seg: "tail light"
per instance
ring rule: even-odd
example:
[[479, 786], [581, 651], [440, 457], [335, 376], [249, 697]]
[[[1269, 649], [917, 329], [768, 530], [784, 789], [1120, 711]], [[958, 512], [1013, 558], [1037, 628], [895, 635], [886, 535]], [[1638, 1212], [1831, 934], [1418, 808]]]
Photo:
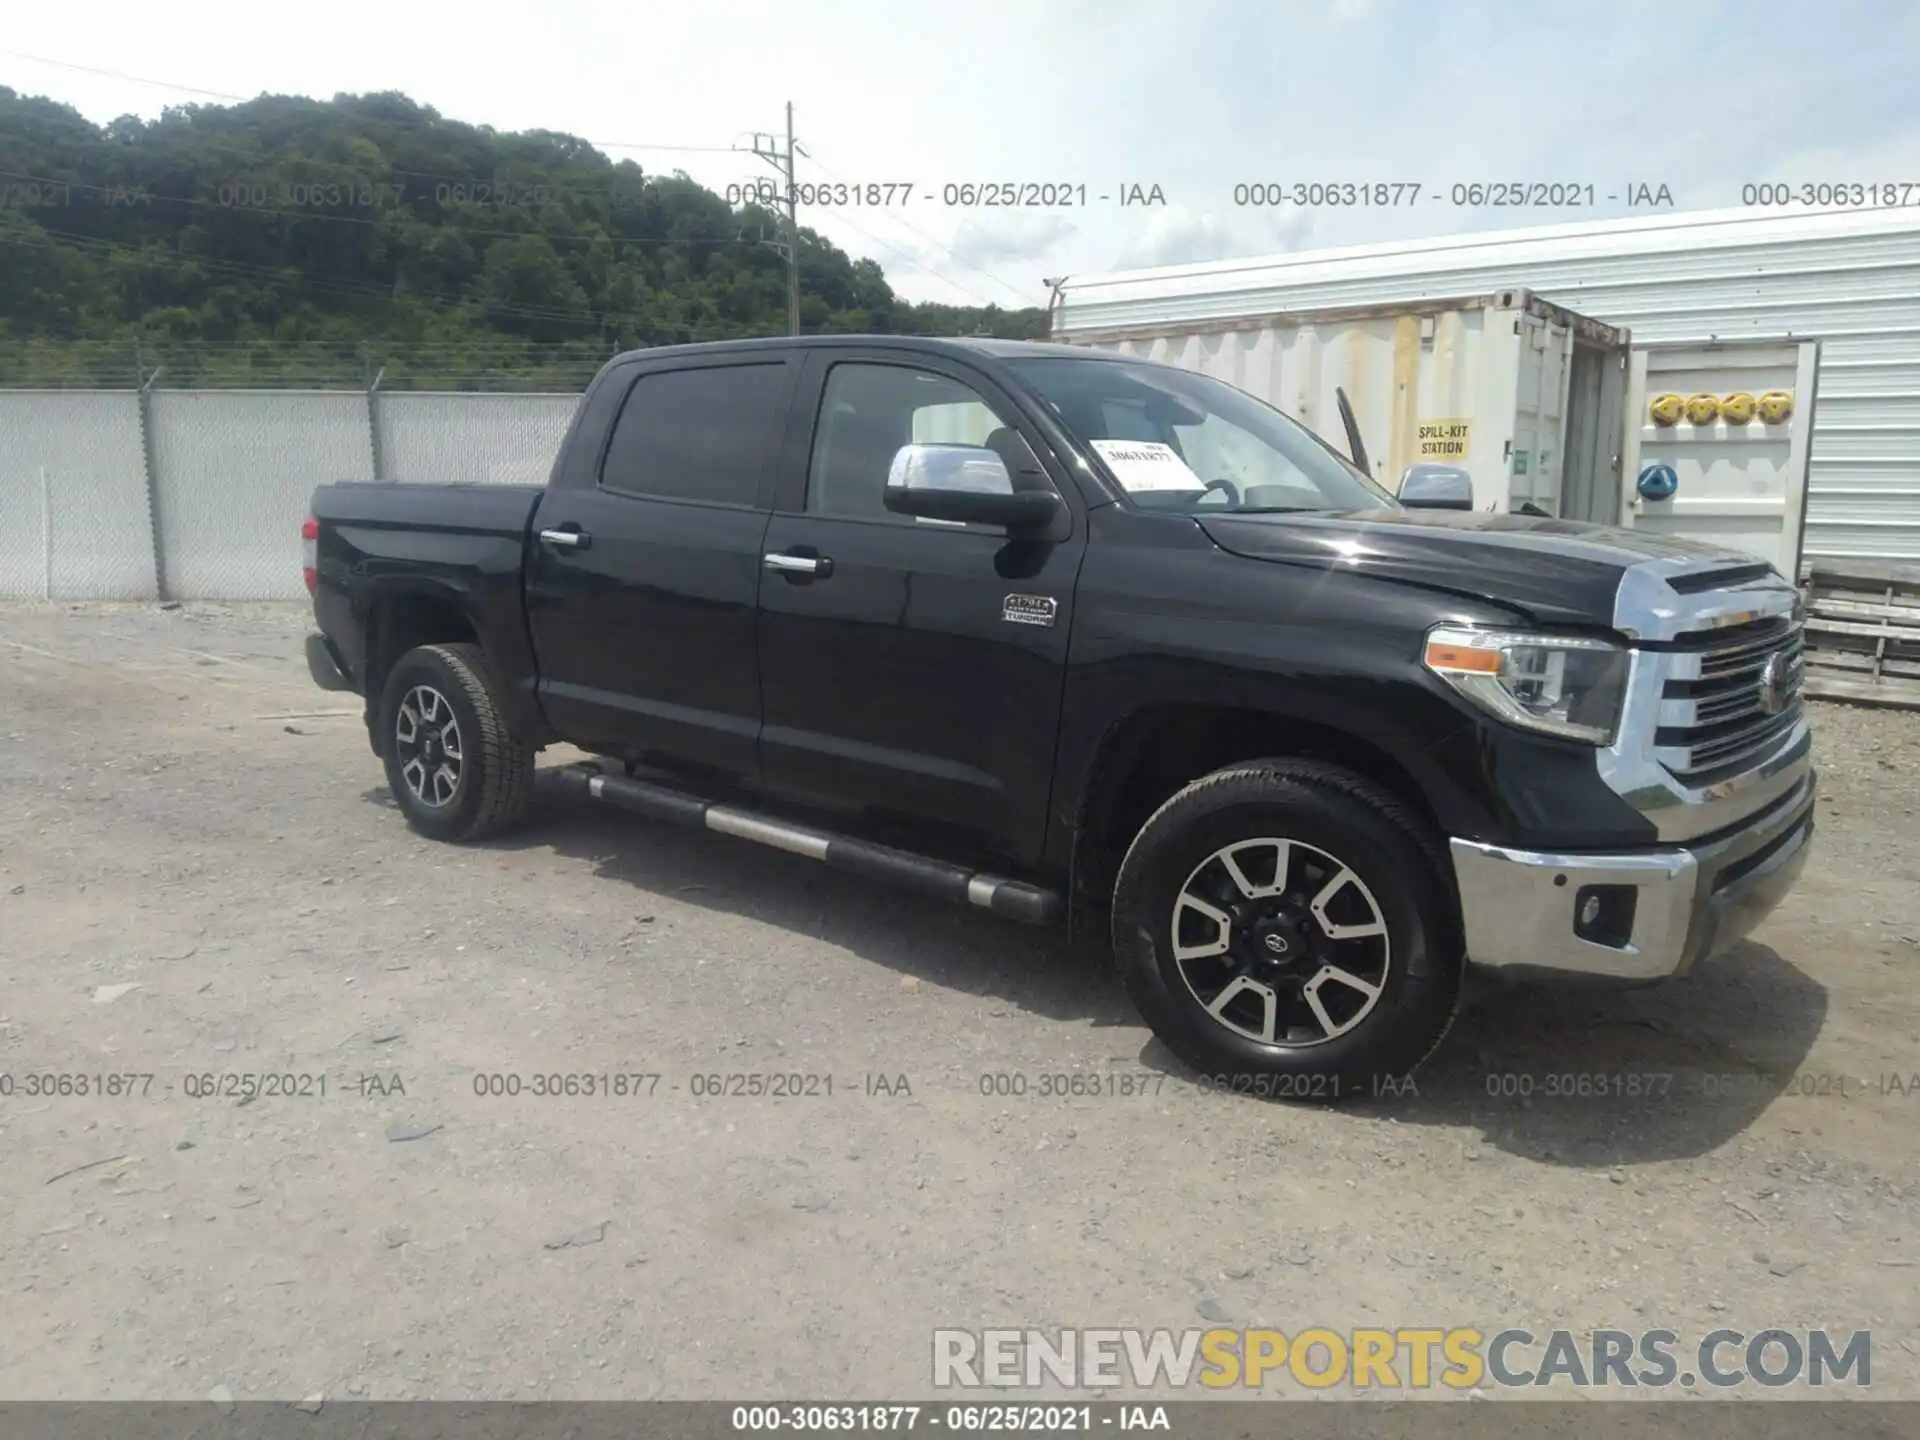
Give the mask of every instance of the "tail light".
[[303, 562], [302, 573], [305, 586], [311, 596], [317, 592], [317, 542], [319, 531], [319, 523], [316, 517], [309, 516], [300, 528], [303, 546]]

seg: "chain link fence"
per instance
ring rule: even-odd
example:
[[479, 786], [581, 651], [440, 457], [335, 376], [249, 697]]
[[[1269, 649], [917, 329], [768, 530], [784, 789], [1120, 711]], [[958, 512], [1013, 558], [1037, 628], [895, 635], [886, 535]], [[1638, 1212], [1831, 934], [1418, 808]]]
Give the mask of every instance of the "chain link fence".
[[574, 387], [557, 393], [350, 389], [168, 389], [149, 383], [129, 389], [0, 389], [0, 597], [19, 599], [303, 599], [299, 529], [313, 489], [324, 482], [542, 484], [580, 396]]
[[378, 478], [399, 483], [529, 483], [543, 483], [578, 401], [575, 395], [396, 392], [378, 394], [375, 401]]
[[149, 599], [158, 593], [140, 399], [137, 392], [0, 391], [0, 594], [10, 598]]

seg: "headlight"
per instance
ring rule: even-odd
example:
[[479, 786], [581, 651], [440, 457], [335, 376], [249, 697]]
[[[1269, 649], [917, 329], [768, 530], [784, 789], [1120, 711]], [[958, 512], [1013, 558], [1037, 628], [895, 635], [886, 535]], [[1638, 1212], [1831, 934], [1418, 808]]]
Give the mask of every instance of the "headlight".
[[1598, 745], [1612, 743], [1622, 707], [1630, 659], [1625, 648], [1605, 641], [1573, 637], [1442, 627], [1429, 632], [1423, 658], [1427, 668], [1486, 710], [1513, 725]]

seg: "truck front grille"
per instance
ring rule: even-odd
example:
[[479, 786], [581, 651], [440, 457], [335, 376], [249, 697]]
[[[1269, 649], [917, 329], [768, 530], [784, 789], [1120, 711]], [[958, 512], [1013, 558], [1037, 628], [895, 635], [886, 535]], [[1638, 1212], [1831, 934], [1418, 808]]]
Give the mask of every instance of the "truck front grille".
[[1803, 721], [1803, 622], [1780, 617], [1717, 632], [1683, 635], [1667, 655], [1672, 667], [1664, 687], [1655, 745], [1659, 761], [1676, 779], [1694, 789], [1737, 776], [1767, 759]]

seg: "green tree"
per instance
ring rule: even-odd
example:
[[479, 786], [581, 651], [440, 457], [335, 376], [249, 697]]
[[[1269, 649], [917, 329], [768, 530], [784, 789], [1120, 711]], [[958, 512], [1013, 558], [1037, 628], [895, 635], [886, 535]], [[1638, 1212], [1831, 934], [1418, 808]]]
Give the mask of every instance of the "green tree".
[[[781, 218], [761, 206], [735, 207], [681, 173], [654, 175], [555, 131], [507, 133], [451, 121], [397, 92], [313, 99], [269, 95], [242, 104], [171, 107], [153, 122], [127, 116], [98, 127], [67, 106], [0, 87], [0, 384], [127, 383], [138, 363], [162, 366], [171, 382], [363, 383], [376, 363], [390, 385], [577, 385], [618, 348], [786, 332], [786, 263], [761, 237], [778, 233]], [[1043, 311], [913, 304], [898, 299], [877, 262], [853, 258], [806, 228], [799, 237], [803, 328], [812, 331], [1043, 336]]]

